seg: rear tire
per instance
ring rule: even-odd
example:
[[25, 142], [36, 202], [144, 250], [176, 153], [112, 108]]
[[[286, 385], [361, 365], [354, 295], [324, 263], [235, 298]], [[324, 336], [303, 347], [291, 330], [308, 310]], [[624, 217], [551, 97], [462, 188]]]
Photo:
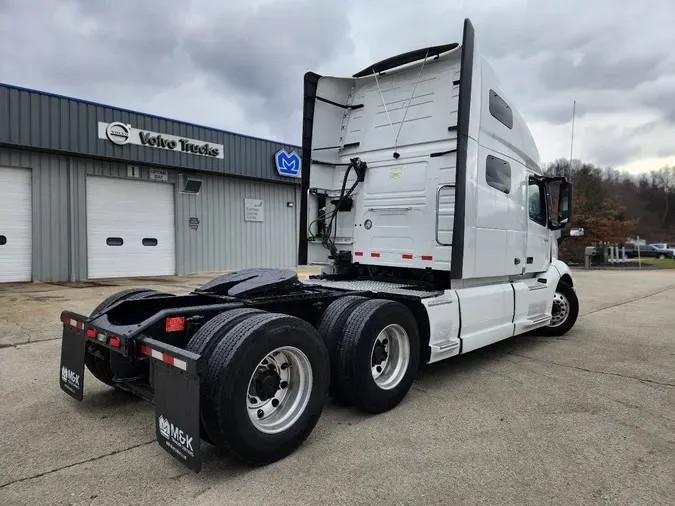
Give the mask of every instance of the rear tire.
[[554, 337], [566, 334], [574, 325], [578, 317], [579, 309], [579, 302], [575, 291], [564, 281], [560, 281], [556, 289], [552, 311], [553, 317], [551, 324], [536, 331], [541, 335]]
[[[207, 402], [213, 406], [216, 415], [214, 422], [218, 429], [212, 436], [218, 447], [228, 452], [238, 459], [250, 465], [264, 465], [283, 459], [297, 449], [312, 432], [322, 413], [329, 382], [329, 361], [327, 349], [317, 331], [308, 323], [289, 315], [266, 313], [249, 317], [229, 331], [216, 347], [208, 363], [206, 380], [209, 384]], [[276, 360], [284, 360], [280, 365]]]
[[329, 395], [344, 406], [349, 404], [348, 397], [341, 392], [339, 380], [339, 373], [337, 365], [337, 345], [343, 333], [345, 323], [356, 307], [370, 299], [360, 296], [344, 296], [330, 303], [321, 316], [317, 326], [317, 330], [322, 337], [326, 345], [328, 351], [331, 364], [331, 374], [329, 390]]
[[[92, 342], [88, 342], [85, 354], [84, 363], [87, 368], [95, 378], [111, 387], [118, 388], [113, 381], [114, 375], [110, 363], [110, 351], [104, 347]], [[120, 291], [104, 299], [90, 314], [90, 318], [96, 316], [103, 311], [113, 305], [124, 300], [136, 300], [150, 297], [167, 296], [173, 296], [173, 294], [166, 293], [151, 289], [139, 288], [133, 288]], [[95, 355], [91, 350], [95, 350]]]
[[338, 369], [340, 390], [351, 402], [364, 411], [372, 413], [380, 413], [390, 410], [399, 404], [407, 394], [412, 385], [419, 361], [420, 347], [420, 340], [417, 322], [409, 309], [400, 302], [376, 299], [365, 302], [358, 306], [347, 319], [342, 336], [338, 344], [336, 365]]
[[[223, 337], [238, 324], [251, 316], [263, 313], [262, 310], [247, 308], [239, 308], [221, 313], [210, 320], [193, 335], [186, 347], [186, 351], [192, 352], [201, 355], [203, 363], [207, 364], [214, 350]], [[200, 381], [200, 431], [202, 438], [209, 443], [214, 444], [211, 433], [217, 433], [218, 428], [215, 423], [216, 415], [212, 404], [208, 400], [208, 381]]]

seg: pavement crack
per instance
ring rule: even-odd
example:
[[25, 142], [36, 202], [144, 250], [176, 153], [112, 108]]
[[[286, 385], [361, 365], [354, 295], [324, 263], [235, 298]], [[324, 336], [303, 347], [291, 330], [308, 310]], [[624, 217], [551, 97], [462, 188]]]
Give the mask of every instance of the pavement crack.
[[62, 339], [60, 337], [56, 337], [54, 338], [43, 339], [37, 340], [29, 340], [21, 342], [13, 343], [8, 343], [6, 344], [0, 343], [0, 349], [7, 348], [15, 348], [18, 346], [48, 342]]
[[632, 299], [614, 304], [606, 306], [583, 313], [580, 314], [579, 317], [583, 317], [589, 315], [609, 309], [639, 301], [657, 295], [667, 292], [671, 290], [675, 290], [675, 285], [672, 285], [667, 288], [652, 292], [643, 296]]
[[11, 481], [0, 485], [0, 490], [11, 485], [42, 477], [59, 471], [77, 466], [83, 464], [96, 461], [144, 446], [155, 443], [156, 439], [152, 439], [152, 440], [136, 444], [129, 447], [114, 451], [101, 455], [80, 461], [33, 475]]
[[655, 380], [617, 373], [612, 372], [600, 371], [567, 364], [564, 364], [556, 362], [519, 354], [512, 352], [508, 352], [507, 355], [516, 356], [538, 362], [582, 371], [592, 373], [632, 379], [639, 381], [646, 384], [654, 384], [664, 386], [675, 387], [674, 383], [663, 382]]

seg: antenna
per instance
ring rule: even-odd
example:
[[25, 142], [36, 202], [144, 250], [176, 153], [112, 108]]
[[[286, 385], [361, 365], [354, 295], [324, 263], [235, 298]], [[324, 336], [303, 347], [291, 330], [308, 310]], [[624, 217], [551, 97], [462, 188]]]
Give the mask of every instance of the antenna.
[[574, 131], [575, 121], [576, 105], [576, 101], [574, 101], [573, 104], [572, 124], [571, 141], [570, 151], [569, 168], [569, 174], [571, 178], [572, 163], [573, 157], [573, 153]]

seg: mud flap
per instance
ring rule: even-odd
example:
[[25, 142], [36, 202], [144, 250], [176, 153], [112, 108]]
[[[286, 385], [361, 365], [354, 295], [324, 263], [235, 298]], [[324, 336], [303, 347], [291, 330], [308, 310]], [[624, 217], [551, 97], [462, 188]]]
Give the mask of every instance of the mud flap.
[[141, 348], [143, 353], [154, 358], [154, 394], [156, 437], [161, 447], [188, 468], [197, 473], [201, 472], [200, 407], [200, 398], [199, 355], [150, 339], [144, 339]]
[[85, 366], [84, 361], [86, 349], [86, 337], [84, 329], [84, 323], [86, 317], [73, 313], [67, 312], [63, 312], [61, 318], [63, 325], [60, 368], [60, 388], [79, 402], [83, 399], [84, 381], [84, 370]]

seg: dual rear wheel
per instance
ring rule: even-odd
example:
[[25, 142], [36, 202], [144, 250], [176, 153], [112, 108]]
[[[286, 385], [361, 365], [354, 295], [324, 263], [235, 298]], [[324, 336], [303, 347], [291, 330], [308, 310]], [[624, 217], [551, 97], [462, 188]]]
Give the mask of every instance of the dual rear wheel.
[[252, 309], [242, 308], [220, 314], [211, 320], [195, 334], [186, 348], [200, 354], [207, 363], [206, 371], [200, 384], [200, 417], [202, 437], [242, 461], [254, 465], [264, 465], [284, 458], [300, 446], [312, 432], [322, 414], [325, 397], [328, 391], [330, 366], [327, 349], [316, 329], [306, 322], [296, 317]]
[[414, 315], [404, 304], [396, 301], [358, 297], [344, 297], [331, 303], [324, 312], [317, 327], [328, 347], [331, 365], [331, 394], [340, 404], [353, 405], [366, 412], [379, 413], [392, 409], [400, 403], [411, 388], [418, 365], [420, 352], [420, 340], [419, 331]]
[[202, 438], [248, 464], [262, 465], [282, 459], [298, 448], [312, 432], [321, 416], [328, 392], [345, 404], [353, 404], [367, 412], [378, 413], [391, 409], [401, 402], [411, 387], [419, 358], [419, 334], [414, 317], [405, 305], [387, 300], [372, 300], [361, 297], [345, 297], [333, 301], [324, 312], [316, 329], [304, 320], [291, 316], [245, 308], [228, 311], [213, 318], [192, 337], [186, 349], [200, 354], [207, 363], [206, 371], [200, 384], [200, 418]]

